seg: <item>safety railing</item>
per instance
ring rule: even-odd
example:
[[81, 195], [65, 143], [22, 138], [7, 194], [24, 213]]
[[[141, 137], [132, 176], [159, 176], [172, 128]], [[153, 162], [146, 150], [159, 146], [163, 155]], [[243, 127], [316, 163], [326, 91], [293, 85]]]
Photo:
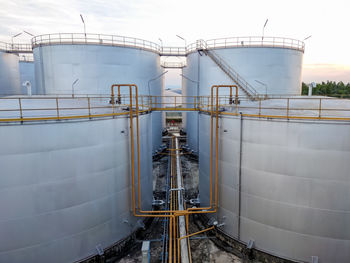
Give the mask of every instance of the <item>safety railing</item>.
[[[69, 119], [104, 117], [109, 117], [121, 115], [127, 115], [130, 109], [130, 98], [124, 95], [114, 97], [114, 104], [111, 100], [111, 96], [57, 96], [6, 97], [0, 98], [0, 122], [25, 121], [35, 121]], [[251, 101], [248, 97], [237, 96], [222, 95], [218, 97], [219, 114], [224, 115], [241, 115], [249, 117], [299, 119], [337, 120], [350, 121], [350, 100], [337, 98], [323, 97], [307, 97], [307, 96], [271, 98], [267, 100], [263, 100]], [[211, 109], [211, 96], [152, 96], [140, 95], [138, 99], [139, 111], [144, 112], [154, 111], [181, 112], [192, 112], [196, 111], [205, 113], [209, 113]], [[134, 107], [136, 106], [136, 98], [132, 97]], [[216, 101], [215, 95], [213, 100]]]
[[95, 34], [87, 33], [89, 34], [79, 33], [56, 33], [54, 34], [49, 34], [41, 35], [33, 37], [32, 42], [33, 48], [41, 45], [62, 44], [89, 44], [104, 45], [113, 46], [130, 47], [137, 48], [145, 50], [153, 51], [159, 53], [161, 52], [161, 47], [157, 44], [153, 42], [137, 38], [121, 36], [100, 34]]
[[187, 54], [187, 48], [185, 47], [162, 47], [161, 50], [161, 55], [164, 56], [186, 56]]
[[168, 62], [162, 61], [161, 64], [162, 67], [165, 68], [182, 68], [187, 66], [187, 63], [185, 62]]
[[180, 96], [150, 96], [149, 103], [150, 101], [150, 108], [154, 111], [194, 111], [199, 110], [199, 97], [195, 96], [184, 96], [178, 95]]
[[[196, 51], [198, 48], [198, 41], [195, 42], [185, 47], [163, 47], [153, 42], [146, 40], [137, 38], [113, 35], [84, 33], [56, 33], [52, 34], [46, 34], [33, 37], [32, 44], [13, 44], [2, 42], [0, 42], [0, 50], [13, 53], [31, 53], [33, 48], [41, 45], [60, 44], [90, 44], [116, 46], [139, 48], [142, 49], [156, 52], [164, 56], [185, 56], [189, 53]], [[214, 49], [236, 47], [277, 47], [294, 49], [304, 52], [305, 46], [304, 42], [296, 39], [276, 37], [269, 37], [251, 36], [249, 37], [236, 37], [212, 39], [206, 41], [208, 49]]]
[[197, 49], [202, 50], [228, 75], [246, 94], [248, 96], [252, 99], [258, 99], [259, 95], [253, 87], [252, 85], [251, 85], [241, 76], [223, 59], [213, 50], [209, 50], [209, 46], [207, 42], [203, 40], [199, 40], [196, 44]]
[[[56, 33], [52, 34], [46, 34], [33, 37], [32, 44], [24, 44], [0, 42], [0, 50], [12, 53], [31, 53], [33, 48], [41, 45], [60, 44], [89, 44], [104, 45], [128, 47], [138, 48], [156, 52], [164, 56], [185, 56], [189, 53], [196, 51], [198, 49], [198, 45], [197, 41], [185, 47], [163, 47], [153, 42], [137, 38], [113, 35], [84, 33]], [[276, 37], [269, 37], [251, 36], [249, 37], [236, 37], [212, 39], [206, 41], [208, 49], [214, 49], [236, 47], [277, 47], [294, 49], [304, 52], [305, 46], [304, 42], [296, 39]]]
[[[276, 118], [295, 119], [309, 119], [332, 120], [345, 120], [350, 121], [350, 100], [325, 97], [311, 97], [302, 96], [286, 98], [273, 98], [265, 100], [252, 101], [245, 97], [238, 97], [238, 103], [233, 103], [229, 96], [219, 96], [219, 102], [220, 114], [227, 115], [239, 115], [240, 113], [244, 116], [251, 117]], [[202, 96], [199, 100], [199, 110], [201, 111], [210, 112], [210, 96]]]
[[[11, 97], [0, 98], [0, 122], [25, 121], [40, 121], [51, 120], [74, 119], [105, 117], [110, 117], [129, 114], [130, 97], [123, 95], [113, 103], [110, 96], [104, 96], [94, 97], [90, 96], [84, 97], [43, 97], [39, 96], [25, 97], [21, 97], [17, 98]], [[145, 112], [150, 110], [149, 106], [149, 98], [145, 96], [139, 96], [138, 103], [140, 112]], [[136, 98], [133, 96], [132, 100], [135, 106]]]
[[[299, 40], [289, 38], [275, 37], [250, 36], [249, 36], [247, 37], [238, 37], [222, 38], [206, 40], [208, 50], [209, 49], [214, 49], [236, 47], [277, 47], [293, 49], [298, 50], [304, 52], [305, 46], [304, 42]], [[192, 52], [197, 50], [197, 42], [187, 45], [187, 53]]]
[[257, 98], [258, 94], [252, 85], [251, 85], [239, 74], [223, 59], [218, 55], [212, 51], [208, 51], [210, 52], [208, 53], [220, 67], [222, 67], [225, 72], [227, 71], [227, 74], [249, 95], [253, 98]]
[[0, 51], [5, 51], [5, 53], [8, 49], [8, 43], [2, 42], [0, 42]]
[[32, 53], [32, 45], [30, 44], [12, 43], [10, 43], [0, 42], [0, 51], [4, 51], [10, 53]]

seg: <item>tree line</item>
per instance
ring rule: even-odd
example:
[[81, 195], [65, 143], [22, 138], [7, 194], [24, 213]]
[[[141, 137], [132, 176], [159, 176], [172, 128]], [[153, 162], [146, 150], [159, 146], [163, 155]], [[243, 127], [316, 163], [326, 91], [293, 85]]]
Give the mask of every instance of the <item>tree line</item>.
[[[346, 98], [350, 98], [350, 83], [345, 84], [341, 82], [336, 83], [335, 81], [328, 81], [326, 82], [318, 83], [315, 88], [313, 88], [312, 96], [313, 95], [317, 95], [335, 97]], [[308, 85], [303, 82], [302, 85], [302, 95], [307, 95], [308, 93], [308, 89], [309, 89]]]

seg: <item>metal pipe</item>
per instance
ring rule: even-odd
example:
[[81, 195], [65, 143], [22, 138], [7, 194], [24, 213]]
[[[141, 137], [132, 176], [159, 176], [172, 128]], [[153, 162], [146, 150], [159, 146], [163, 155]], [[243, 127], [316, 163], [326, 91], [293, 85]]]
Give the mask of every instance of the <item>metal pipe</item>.
[[211, 91], [211, 132], [210, 149], [210, 201], [209, 203], [211, 208], [212, 204], [212, 192], [213, 174], [213, 169], [212, 165], [213, 159], [213, 98], [213, 92], [214, 86], [212, 86]]
[[[163, 233], [163, 248], [162, 263], [165, 263], [167, 259], [167, 251], [169, 240], [170, 233], [167, 234], [167, 230], [169, 226], [169, 218], [165, 219], [163, 224], [164, 228]], [[169, 153], [168, 159], [168, 163], [166, 177], [166, 194], [165, 209], [168, 210], [169, 210], [169, 194], [170, 184], [169, 186], [170, 181], [170, 177], [171, 171], [170, 172], [171, 166], [171, 157]]]
[[[216, 102], [216, 123], [215, 142], [215, 184], [217, 187], [218, 170], [218, 133], [219, 125], [218, 121], [219, 117], [219, 93], [219, 87], [217, 87]], [[215, 189], [215, 209], [217, 209], [217, 195], [218, 193], [217, 188], [216, 186]], [[231, 94], [232, 92], [232, 88], [230, 88], [231, 90]]]
[[213, 113], [214, 109], [213, 100], [214, 99], [213, 92], [215, 87], [216, 89], [216, 119], [215, 138], [215, 206], [214, 208], [216, 212], [217, 206], [217, 196], [218, 190], [217, 192], [218, 162], [218, 128], [219, 106], [219, 88], [229, 88], [230, 90], [230, 95], [232, 98], [232, 88], [235, 86], [237, 90], [237, 86], [235, 85], [213, 85], [211, 89], [211, 157], [210, 155], [211, 160], [210, 161], [211, 183], [210, 190], [211, 188], [210, 197], [210, 207], [212, 207], [212, 193], [213, 171], [213, 120]]
[[169, 233], [169, 263], [173, 262], [172, 261], [172, 230], [173, 218], [170, 218]]
[[[208, 208], [188, 208], [187, 210], [181, 209], [180, 211], [171, 209], [170, 211], [143, 211], [141, 208], [141, 190], [140, 167], [139, 140], [139, 121], [138, 98], [138, 91], [137, 85], [133, 84], [113, 84], [111, 87], [111, 96], [114, 103], [114, 87], [118, 87], [118, 96], [120, 96], [120, 87], [129, 87], [130, 107], [130, 114], [131, 146], [131, 152], [132, 178], [133, 212], [134, 216], [139, 217], [174, 217], [188, 214], [193, 213], [215, 213], [216, 209], [213, 211], [190, 211], [193, 210], [202, 210]], [[133, 134], [134, 134], [132, 98], [132, 88], [135, 88], [136, 102], [136, 116], [137, 128], [136, 126], [137, 132], [137, 158], [138, 162], [137, 166], [138, 170], [138, 200], [139, 212], [144, 214], [136, 214], [135, 193], [135, 178], [134, 155], [134, 147]], [[164, 214], [165, 213], [174, 213], [167, 215], [160, 215], [160, 213]], [[217, 188], [216, 191], [217, 194]]]
[[129, 94], [130, 104], [129, 108], [130, 120], [130, 134], [131, 156], [131, 161], [132, 183], [132, 191], [133, 211], [134, 215], [136, 214], [135, 199], [135, 179], [134, 150], [134, 139], [133, 137], [134, 133], [133, 128], [134, 130], [133, 123], [133, 109], [132, 94], [132, 90], [133, 86], [135, 88], [136, 98], [136, 104], [137, 134], [137, 149], [138, 171], [138, 177], [139, 193], [138, 197], [139, 201], [139, 205], [141, 204], [140, 189], [140, 175], [139, 167], [140, 169], [139, 146], [139, 124], [138, 119], [139, 117], [137, 92], [138, 88], [135, 84], [114, 84], [111, 86], [111, 90], [112, 104], [114, 104], [114, 87], [118, 87], [118, 96], [120, 96], [120, 88], [123, 87], [129, 87]]
[[187, 235], [179, 238], [177, 238], [179, 239], [177, 240], [179, 245], [180, 241], [183, 241], [183, 239], [188, 238], [193, 236], [204, 232], [209, 231], [215, 228], [213, 225], [212, 227], [210, 227], [206, 229], [190, 234]]
[[[200, 59], [201, 57], [198, 53], [197, 55], [198, 59], [197, 76], [197, 92], [196, 97], [197, 95], [199, 98], [200, 93], [199, 95], [200, 83], [200, 68], [201, 70], [200, 65], [201, 59]], [[196, 144], [197, 148], [197, 154], [199, 154], [199, 112], [197, 115], [197, 146]]]
[[136, 112], [137, 134], [137, 160], [138, 178], [138, 198], [140, 209], [141, 207], [141, 185], [140, 166], [140, 152], [139, 131], [139, 115], [138, 96], [138, 90], [136, 85], [133, 87], [135, 87], [136, 105]]
[[[187, 209], [182, 211], [178, 211], [176, 215], [185, 215], [188, 213], [216, 213], [217, 209], [218, 184], [217, 183], [218, 173], [217, 168], [218, 170], [218, 118], [219, 114], [218, 110], [219, 108], [219, 104], [218, 100], [219, 94], [218, 90], [223, 87], [230, 88], [230, 96], [232, 96], [232, 87], [239, 88], [235, 85], [215, 85], [211, 87], [211, 163], [210, 171], [211, 173], [210, 198], [210, 207], [190, 208]], [[215, 87], [216, 89], [216, 128], [215, 151], [216, 154], [215, 159], [215, 203], [214, 210], [212, 211], [208, 211], [208, 209], [212, 209], [213, 208], [212, 203], [212, 199], [213, 177], [213, 169], [212, 165], [213, 153], [213, 97], [213, 91]], [[153, 211], [153, 212], [157, 212], [162, 213], [167, 212], [169, 211]], [[194, 210], [207, 210], [205, 211], [192, 211]], [[151, 210], [147, 212], [152, 212]], [[176, 212], [174, 211], [170, 211], [171, 212]]]
[[[130, 137], [131, 149], [131, 162], [132, 180], [132, 191], [133, 211], [135, 214], [135, 189], [134, 184], [135, 186], [134, 167], [134, 149], [133, 130], [133, 119], [132, 100], [132, 95], [131, 97], [132, 91], [131, 86], [129, 86], [130, 100], [130, 105], [129, 109], [130, 111], [130, 127], [131, 133]], [[118, 91], [119, 93], [120, 86], [118, 86]], [[112, 92], [113, 90], [113, 84], [112, 86]], [[112, 98], [113, 96], [113, 91], [112, 93]]]
[[[169, 233], [170, 231], [169, 238], [169, 262], [172, 262], [172, 254], [173, 236], [173, 231], [172, 233], [173, 227], [173, 218], [171, 218], [170, 221], [171, 222], [169, 228]], [[170, 155], [171, 166], [170, 164], [171, 172], [170, 170], [171, 176], [171, 189], [173, 186], [173, 180], [172, 163], [172, 158]], [[171, 191], [170, 198], [170, 210], [174, 209], [173, 208], [173, 204], [172, 202], [173, 198], [173, 194]], [[172, 140], [171, 143], [172, 145]]]
[[[176, 160], [177, 185], [178, 188], [183, 188], [183, 186], [181, 174], [181, 170], [179, 152], [179, 145], [178, 138], [175, 137]], [[181, 240], [180, 245], [181, 245], [178, 250], [179, 252], [181, 248], [181, 263], [189, 263], [189, 258], [188, 251], [187, 240], [183, 239], [185, 240]], [[185, 216], [180, 216], [179, 218], [180, 238], [186, 236], [187, 234], [186, 227], [186, 223]], [[184, 210], [184, 202], [183, 193], [180, 189], [180, 191], [177, 191], [178, 203], [178, 209], [180, 210]]]

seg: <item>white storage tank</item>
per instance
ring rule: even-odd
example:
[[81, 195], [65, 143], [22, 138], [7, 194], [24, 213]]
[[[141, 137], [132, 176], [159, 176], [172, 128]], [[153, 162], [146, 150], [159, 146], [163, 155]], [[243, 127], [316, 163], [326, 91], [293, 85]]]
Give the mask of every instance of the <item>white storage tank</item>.
[[[289, 108], [301, 108], [300, 119], [290, 119], [285, 114], [297, 114], [295, 110], [285, 111], [290, 99], [286, 99], [282, 102], [277, 102], [272, 99], [252, 102], [241, 102], [237, 112], [249, 113], [257, 115], [244, 117], [221, 115], [219, 122], [219, 142], [218, 163], [219, 189], [217, 221], [223, 224], [221, 228], [228, 235], [243, 242], [254, 241], [255, 248], [280, 257], [297, 261], [311, 262], [313, 256], [317, 256], [320, 262], [331, 262], [346, 263], [350, 256], [350, 208], [349, 204], [350, 182], [350, 138], [350, 126], [349, 119], [340, 121], [336, 117], [349, 117], [350, 104], [348, 100], [322, 102], [323, 108], [336, 108], [340, 107], [339, 111], [323, 111], [322, 114], [334, 114], [334, 119], [321, 118], [321, 112], [315, 112], [309, 120], [302, 119], [310, 113], [307, 108], [321, 107], [321, 97], [316, 101], [298, 97]], [[287, 40], [279, 40], [268, 45], [262, 42], [250, 44], [238, 38], [236, 42], [229, 39], [208, 41], [209, 53], [211, 48], [262, 95], [278, 94], [290, 98], [300, 93], [301, 83], [301, 69], [304, 46], [301, 42], [293, 41], [286, 45]], [[187, 95], [210, 95], [211, 85], [234, 84], [213, 60], [202, 51], [197, 51], [188, 55], [188, 65], [183, 74], [193, 81], [185, 80]], [[187, 125], [189, 144], [193, 147], [198, 147], [200, 172], [200, 198], [202, 207], [209, 205], [210, 180], [210, 115], [202, 112], [189, 115]], [[283, 107], [279, 112], [272, 108], [270, 117], [258, 117], [259, 102], [265, 107]], [[222, 46], [226, 42], [226, 47], [215, 48], [216, 45]], [[220, 95], [228, 94], [222, 88]]]
[[[0, 184], [0, 242], [0, 262], [9, 262], [16, 263], [73, 262], [98, 253], [96, 247], [106, 248], [129, 235], [138, 228], [137, 219], [132, 213], [130, 142], [130, 120], [127, 116], [106, 119], [42, 122], [18, 125], [11, 123], [2, 124], [0, 142], [2, 146], [0, 150], [0, 165], [1, 169]], [[151, 208], [152, 198], [152, 151], [151, 114], [140, 115], [140, 130], [143, 208], [147, 210]]]
[[29, 81], [30, 83], [31, 88], [31, 92], [32, 96], [37, 94], [36, 90], [35, 81], [34, 62], [32, 58], [29, 58], [25, 56], [26, 57], [20, 57], [19, 64], [20, 80], [21, 90], [22, 94], [27, 94], [28, 96], [28, 90], [25, 84], [25, 83]]
[[0, 96], [15, 95], [17, 95], [21, 94], [20, 80], [19, 67], [19, 58], [17, 54], [15, 54], [7, 53], [5, 49], [1, 49], [1, 44], [3, 43], [0, 43]]
[[[317, 256], [321, 262], [347, 263], [350, 256], [350, 161], [350, 122], [296, 120], [256, 118], [226, 116], [219, 119], [219, 209], [216, 220], [224, 223], [222, 230], [234, 238], [247, 243], [252, 239], [256, 248], [280, 257], [310, 263], [312, 256]], [[200, 191], [201, 205], [205, 206], [209, 204], [210, 176], [210, 115], [199, 114], [199, 141]]]
[[[158, 76], [163, 72], [160, 66], [160, 49], [159, 45], [145, 40], [127, 37], [96, 34], [77, 34], [53, 34], [37, 36], [32, 39], [33, 49], [35, 64], [35, 71], [36, 87], [38, 94], [111, 94], [110, 88], [112, 84], [118, 83], [129, 84], [136, 84], [139, 89], [139, 95], [148, 95], [161, 96], [162, 80], [161, 78], [148, 82]], [[158, 148], [161, 143], [161, 113], [152, 113], [154, 149]], [[129, 90], [123, 88], [123, 93], [128, 94]]]
[[[224, 66], [228, 71], [229, 69], [237, 79], [237, 75], [251, 86], [259, 95], [301, 95], [301, 78], [304, 48], [304, 43], [298, 40], [275, 37], [234, 37], [232, 38], [223, 38], [204, 41], [198, 41], [188, 46], [187, 65], [183, 70], [183, 74], [186, 78], [183, 79], [183, 83], [188, 96], [210, 96], [210, 89], [212, 85], [219, 85], [236, 84], [220, 66]], [[198, 133], [197, 129], [198, 125], [198, 113], [187, 113], [187, 122], [188, 144], [194, 150], [198, 150]], [[222, 90], [220, 94], [228, 94], [228, 90]], [[212, 59], [212, 54], [216, 57], [219, 64]], [[239, 95], [246, 95], [240, 88]]]

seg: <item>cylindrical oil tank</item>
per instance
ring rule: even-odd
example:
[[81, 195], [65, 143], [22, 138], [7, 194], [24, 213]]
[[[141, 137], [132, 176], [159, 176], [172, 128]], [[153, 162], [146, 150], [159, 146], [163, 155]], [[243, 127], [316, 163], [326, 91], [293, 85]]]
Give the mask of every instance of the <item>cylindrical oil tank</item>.
[[[253, 88], [260, 95], [301, 95], [301, 78], [304, 47], [304, 43], [293, 39], [273, 37], [236, 37], [234, 38], [226, 38], [203, 41], [198, 41], [188, 46], [189, 53], [187, 57], [187, 66], [183, 70], [183, 82], [187, 96], [210, 96], [212, 85], [217, 85], [236, 84], [225, 71], [230, 71], [232, 76], [236, 78], [237, 74]], [[187, 129], [189, 146], [195, 150], [198, 150], [198, 133], [197, 129], [198, 125], [198, 113], [187, 113]], [[245, 95], [240, 89], [238, 95]], [[224, 91], [220, 94], [227, 94], [228, 90]], [[217, 60], [213, 59], [214, 54]]]
[[20, 95], [21, 93], [20, 81], [19, 66], [19, 58], [17, 54], [8, 53], [0, 50], [0, 96], [13, 95]]
[[[46, 262], [73, 262], [97, 254], [97, 247], [107, 248], [142, 226], [132, 214], [130, 139], [130, 119], [126, 117], [117, 117], [113, 119], [78, 121], [65, 121], [16, 125], [2, 124], [1, 131], [0, 165], [1, 169], [0, 184], [0, 242], [0, 262], [10, 262], [14, 263], [29, 262], [37, 263]], [[152, 153], [151, 114], [140, 115], [140, 142], [142, 190], [143, 209], [150, 209], [152, 201]], [[135, 168], [138, 162], [135, 157]], [[134, 140], [136, 145], [136, 134]]]
[[[75, 34], [54, 34], [37, 36], [32, 39], [33, 49], [35, 64], [35, 73], [36, 85], [38, 94], [111, 94], [111, 85], [116, 83], [131, 84], [136, 84], [139, 89], [139, 95], [146, 95], [161, 96], [162, 79], [158, 77], [163, 71], [160, 65], [160, 48], [157, 44], [144, 40], [133, 38], [117, 36], [88, 34]], [[154, 150], [161, 144], [161, 113], [152, 113]], [[123, 94], [129, 94], [128, 89], [123, 89]]]
[[[349, 122], [290, 120], [284, 120], [228, 116], [219, 119], [219, 149], [218, 154], [219, 206], [217, 220], [224, 224], [221, 229], [229, 235], [244, 242], [253, 241], [256, 248], [281, 257], [304, 262], [311, 262], [313, 256], [317, 256], [320, 262], [347, 263], [350, 257], [350, 157], [350, 126]], [[199, 118], [199, 137], [200, 195], [201, 205], [207, 206], [209, 202], [210, 180], [210, 115], [200, 113]]]
[[28, 81], [30, 82], [31, 86], [31, 94], [35, 95], [37, 94], [35, 84], [35, 83], [34, 62], [30, 60], [24, 59], [20, 59], [19, 63], [20, 81], [21, 88], [22, 94], [28, 94], [28, 91], [25, 85], [24, 84]]

